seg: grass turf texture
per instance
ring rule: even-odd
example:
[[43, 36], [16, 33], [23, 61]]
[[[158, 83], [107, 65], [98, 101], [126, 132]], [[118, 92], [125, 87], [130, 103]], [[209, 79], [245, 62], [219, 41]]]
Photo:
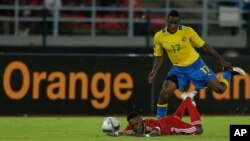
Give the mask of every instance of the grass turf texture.
[[[203, 123], [204, 129], [204, 134], [196, 136], [164, 136], [147, 138], [131, 137], [111, 137], [106, 135], [102, 133], [101, 128], [101, 123], [105, 117], [0, 117], [0, 141], [126, 141], [130, 140], [137, 141], [144, 141], [148, 140], [153, 141], [210, 141], [229, 141], [229, 125], [234, 124], [250, 124], [250, 116], [202, 116]], [[125, 127], [126, 123], [126, 117], [117, 117], [121, 125], [121, 129]], [[189, 120], [186, 116], [183, 120], [187, 121]]]

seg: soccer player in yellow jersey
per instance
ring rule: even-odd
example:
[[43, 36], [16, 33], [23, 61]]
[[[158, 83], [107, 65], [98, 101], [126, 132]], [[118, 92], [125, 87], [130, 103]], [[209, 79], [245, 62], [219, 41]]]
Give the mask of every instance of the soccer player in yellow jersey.
[[[154, 37], [154, 54], [155, 58], [153, 66], [148, 78], [149, 83], [152, 83], [158, 71], [162, 64], [163, 58], [163, 53], [165, 50], [170, 60], [173, 65], [170, 69], [163, 84], [158, 101], [157, 106], [157, 117], [160, 118], [166, 116], [169, 96], [173, 93], [176, 88], [181, 90], [190, 82], [194, 84], [197, 90], [201, 89], [205, 87], [209, 87], [210, 88], [218, 93], [223, 93], [226, 89], [229, 84], [232, 75], [245, 75], [245, 71], [240, 68], [236, 67], [232, 67], [232, 65], [226, 61], [211, 47], [203, 40], [199, 36], [191, 27], [185, 26], [180, 24], [180, 15], [178, 11], [172, 10], [168, 15], [165, 28], [157, 32]], [[195, 48], [201, 48], [207, 53], [213, 56], [220, 64], [224, 68], [223, 77], [217, 80], [214, 73], [204, 62]]]

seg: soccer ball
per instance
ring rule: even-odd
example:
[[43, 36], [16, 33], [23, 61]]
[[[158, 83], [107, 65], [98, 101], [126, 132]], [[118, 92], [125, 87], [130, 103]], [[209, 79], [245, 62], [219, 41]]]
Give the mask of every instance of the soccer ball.
[[104, 119], [102, 124], [101, 128], [103, 132], [103, 133], [107, 134], [109, 133], [113, 133], [119, 131], [120, 127], [120, 124], [117, 118], [113, 117], [108, 117]]

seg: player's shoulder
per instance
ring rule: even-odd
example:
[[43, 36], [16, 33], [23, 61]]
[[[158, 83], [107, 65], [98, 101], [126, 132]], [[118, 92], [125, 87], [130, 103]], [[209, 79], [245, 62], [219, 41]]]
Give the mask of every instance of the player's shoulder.
[[144, 118], [144, 122], [157, 122], [157, 119], [149, 118], [145, 119]]
[[159, 30], [155, 33], [155, 35], [158, 34], [162, 34], [167, 32], [167, 30], [168, 29], [164, 28]]
[[179, 30], [188, 31], [192, 31], [194, 29], [192, 27], [184, 25], [179, 25]]
[[168, 29], [164, 28], [156, 32], [154, 36], [157, 37], [161, 36], [168, 31], [166, 30]]

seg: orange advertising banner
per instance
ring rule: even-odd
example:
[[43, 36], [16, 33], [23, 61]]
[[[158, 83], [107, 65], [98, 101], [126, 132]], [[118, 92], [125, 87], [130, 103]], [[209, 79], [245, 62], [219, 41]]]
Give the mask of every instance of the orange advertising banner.
[[[0, 77], [1, 81], [0, 90], [0, 115], [44, 114], [81, 115], [97, 115], [120, 114], [126, 114], [132, 111], [138, 111], [145, 114], [154, 114], [157, 99], [164, 80], [170, 66], [169, 60], [166, 58], [162, 68], [161, 68], [156, 80], [153, 85], [148, 85], [147, 76], [151, 69], [153, 62], [153, 57], [149, 55], [135, 54], [97, 54], [71, 53], [34, 53], [4, 53], [0, 55], [1, 65], [1, 72]], [[231, 63], [244, 69], [246, 72], [246, 76], [234, 76], [227, 90], [222, 94], [215, 93], [209, 89], [200, 90], [198, 94], [195, 98], [197, 106], [201, 113], [208, 114], [250, 114], [250, 65], [250, 56], [243, 56], [235, 58], [225, 58]], [[207, 64], [216, 74], [219, 78], [222, 72], [220, 65], [212, 57], [203, 57]], [[174, 111], [180, 102], [180, 96], [182, 92], [177, 89], [174, 94], [170, 97], [169, 106], [170, 113]], [[192, 84], [186, 87], [186, 91], [190, 91], [196, 89]]]

